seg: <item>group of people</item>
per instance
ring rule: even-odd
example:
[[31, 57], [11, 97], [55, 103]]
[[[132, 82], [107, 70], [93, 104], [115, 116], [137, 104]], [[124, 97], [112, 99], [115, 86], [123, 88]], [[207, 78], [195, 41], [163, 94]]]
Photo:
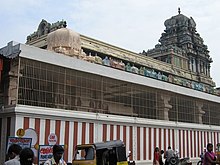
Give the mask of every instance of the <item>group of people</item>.
[[[165, 159], [165, 165], [169, 165], [170, 164], [169, 162], [172, 157], [178, 157], [178, 152], [175, 151], [171, 149], [170, 145], [165, 153], [163, 152], [165, 151], [161, 150], [157, 147], [155, 148], [154, 153], [153, 165], [164, 165], [164, 164], [163, 157]], [[217, 161], [217, 156], [213, 150], [213, 144], [208, 142], [207, 147], [200, 156], [202, 160], [202, 165], [211, 165], [220, 164], [220, 162], [218, 159]], [[164, 156], [164, 157], [161, 156], [164, 154]]]
[[[174, 156], [178, 157], [178, 152], [173, 150], [172, 150], [170, 146], [168, 146], [168, 150], [164, 153], [164, 151], [159, 149], [159, 147], [156, 147], [154, 151], [154, 154], [153, 165], [165, 165], [163, 164], [167, 165], [169, 164], [170, 158], [174, 157]], [[165, 162], [162, 160], [165, 159]], [[164, 155], [164, 156], [161, 155], [165, 154]]]
[[[34, 161], [34, 153], [31, 148], [26, 148], [22, 149], [22, 148], [20, 145], [16, 144], [12, 144], [8, 149], [7, 153], [7, 157], [6, 159], [7, 161], [3, 164], [6, 165], [33, 165]], [[62, 159], [64, 151], [63, 147], [59, 145], [54, 145], [53, 148], [53, 156], [52, 158], [47, 160], [44, 164], [45, 165], [66, 165], [66, 162]]]
[[213, 145], [212, 143], [208, 143], [207, 146], [206, 150], [203, 151], [202, 158], [202, 165], [211, 165], [220, 164], [220, 161], [218, 160], [217, 160], [215, 152], [213, 152]]
[[33, 151], [29, 148], [26, 148], [22, 149], [20, 145], [16, 144], [12, 144], [8, 149], [7, 156], [6, 160], [8, 160], [3, 164], [6, 165], [32, 165], [34, 159], [34, 155]]

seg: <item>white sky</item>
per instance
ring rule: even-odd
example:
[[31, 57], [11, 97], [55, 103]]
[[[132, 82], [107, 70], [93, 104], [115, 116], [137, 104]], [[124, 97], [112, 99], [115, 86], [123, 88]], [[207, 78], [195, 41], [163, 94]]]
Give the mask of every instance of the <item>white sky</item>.
[[0, 47], [5, 46], [8, 42], [12, 40], [23, 43], [26, 43], [26, 36], [36, 31], [38, 26], [42, 19], [44, 19], [51, 23], [63, 20], [67, 20], [67, 27], [79, 33], [108, 43], [113, 45], [133, 51], [138, 53], [152, 48], [157, 44], [163, 30], [165, 30], [164, 21], [178, 14], [178, 7], [181, 7], [181, 13], [188, 17], [193, 17], [197, 25], [197, 31], [204, 40], [204, 42], [208, 47], [211, 56], [214, 62], [211, 65], [211, 76], [216, 83], [217, 88], [220, 86], [220, 77], [218, 73], [220, 69], [220, 58], [218, 54], [220, 51], [220, 0], [137, 0], [67, 0], [63, 1], [55, 0], [2, 0], [0, 3], [1, 8], [0, 13]]

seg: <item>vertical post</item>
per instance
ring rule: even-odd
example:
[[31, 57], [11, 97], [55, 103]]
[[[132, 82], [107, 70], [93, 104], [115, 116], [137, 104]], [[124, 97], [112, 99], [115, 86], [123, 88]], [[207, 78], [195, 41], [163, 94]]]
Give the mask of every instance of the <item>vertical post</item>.
[[157, 103], [158, 101], [158, 106], [157, 106], [159, 110], [158, 113], [158, 115], [157, 115], [159, 119], [164, 120], [169, 120], [169, 111], [172, 107], [173, 106], [169, 104], [169, 102], [171, 98], [171, 96], [167, 93], [165, 94], [161, 94], [159, 98], [158, 96]]
[[196, 108], [195, 106], [196, 110], [195, 108], [196, 112], [196, 116], [195, 117], [199, 124], [203, 124], [202, 117], [205, 113], [206, 112], [202, 110], [203, 104], [202, 102], [196, 102]]

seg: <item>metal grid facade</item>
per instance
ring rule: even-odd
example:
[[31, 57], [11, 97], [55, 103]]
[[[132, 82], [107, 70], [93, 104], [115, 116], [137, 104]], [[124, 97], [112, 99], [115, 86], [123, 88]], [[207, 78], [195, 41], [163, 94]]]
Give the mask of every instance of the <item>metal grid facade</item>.
[[[32, 60], [21, 58], [20, 59], [19, 89], [18, 92], [18, 104], [55, 108], [71, 110], [84, 111], [99, 113], [105, 113], [138, 117], [152, 119], [162, 119], [160, 115], [164, 113], [164, 109], [160, 106], [164, 104], [160, 95], [167, 92], [149, 87], [122, 81], [101, 76], [83, 72]], [[170, 98], [169, 104], [173, 107], [168, 111], [169, 120], [174, 121], [181, 122], [198, 123], [198, 108], [196, 102], [199, 101], [194, 98], [184, 96], [169, 92]], [[219, 121], [220, 111], [220, 104], [210, 102], [203, 100], [203, 105], [202, 109], [205, 113], [202, 118], [204, 124], [216, 125], [220, 125]]]

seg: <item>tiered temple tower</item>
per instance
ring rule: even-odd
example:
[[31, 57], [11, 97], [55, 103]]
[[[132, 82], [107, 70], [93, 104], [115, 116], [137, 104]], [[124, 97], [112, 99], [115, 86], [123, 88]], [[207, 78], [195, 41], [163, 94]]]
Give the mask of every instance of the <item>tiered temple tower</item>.
[[159, 40], [160, 43], [155, 46], [155, 48], [148, 50], [145, 54], [159, 60], [163, 61], [181, 69], [187, 70], [193, 74], [197, 76], [197, 81], [202, 82], [211, 85], [215, 84], [211, 81], [210, 74], [210, 63], [212, 63], [212, 58], [210, 58], [209, 51], [207, 45], [205, 45], [203, 40], [199, 33], [197, 33], [196, 28], [196, 23], [192, 17], [189, 18], [182, 14], [179, 7], [178, 11], [178, 15], [172, 17], [164, 22], [166, 28], [162, 34]]

